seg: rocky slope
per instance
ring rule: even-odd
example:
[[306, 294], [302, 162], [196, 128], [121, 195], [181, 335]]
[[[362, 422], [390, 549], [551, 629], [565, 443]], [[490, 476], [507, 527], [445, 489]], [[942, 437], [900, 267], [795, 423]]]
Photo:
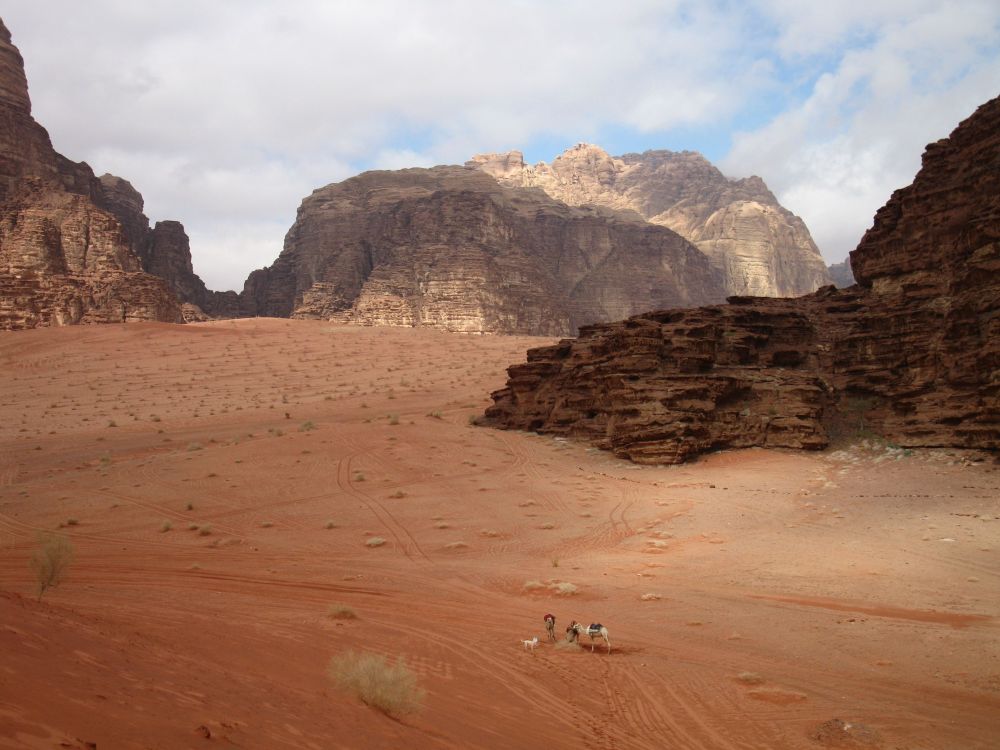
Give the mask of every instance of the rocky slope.
[[11, 329], [45, 325], [142, 320], [182, 321], [182, 310], [178, 298], [215, 312], [237, 307], [236, 294], [220, 295], [208, 292], [191, 268], [187, 238], [179, 224], [150, 229], [141, 196], [127, 181], [108, 175], [98, 179], [86, 163], [75, 163], [54, 151], [46, 130], [33, 119], [22, 57], [11, 41], [10, 33], [0, 20], [0, 260], [0, 328]]
[[364, 324], [426, 326], [477, 333], [568, 334], [587, 323], [610, 320], [664, 305], [697, 305], [723, 299], [722, 277], [699, 251], [674, 232], [607, 209], [569, 207], [537, 190], [503, 187], [482, 171], [464, 167], [371, 172], [320, 189], [304, 200], [276, 263], [249, 276], [242, 297], [244, 314], [328, 318]]
[[572, 205], [599, 205], [621, 210], [633, 210], [649, 222], [670, 228], [692, 242], [707, 255], [724, 276], [728, 294], [793, 297], [809, 293], [830, 282], [825, 265], [802, 219], [783, 208], [759, 177], [730, 181], [698, 153], [660, 150], [614, 157], [594, 145], [578, 144], [547, 164], [526, 165], [520, 152], [478, 155], [466, 163], [493, 175], [504, 185], [539, 187], [551, 196]]
[[528, 352], [528, 363], [510, 367], [508, 387], [495, 393], [485, 421], [498, 426], [582, 437], [635, 461], [674, 463], [711, 449], [750, 446], [821, 448], [833, 434], [872, 431], [905, 446], [956, 446], [997, 450], [1000, 446], [1000, 180], [1000, 98], [983, 105], [945, 140], [929, 145], [914, 184], [892, 195], [850, 258], [859, 285], [839, 291], [831, 287], [792, 301], [734, 297], [729, 305], [648, 313], [621, 322], [582, 329], [579, 338]]

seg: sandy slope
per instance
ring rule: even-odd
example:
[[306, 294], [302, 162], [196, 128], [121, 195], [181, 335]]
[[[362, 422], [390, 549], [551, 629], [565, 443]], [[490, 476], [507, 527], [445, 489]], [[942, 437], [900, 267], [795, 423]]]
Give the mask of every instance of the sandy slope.
[[[181, 748], [206, 746], [201, 726], [221, 745], [248, 748], [807, 748], [828, 746], [926, 749], [993, 748], [1000, 744], [1000, 476], [994, 463], [968, 463], [944, 452], [910, 454], [878, 448], [801, 455], [755, 451], [724, 453], [682, 468], [638, 468], [569, 442], [468, 426], [504, 373], [538, 339], [460, 336], [420, 330], [337, 328], [324, 323], [259, 319], [186, 326], [147, 325], [41, 330], [0, 337], [0, 748]], [[329, 658], [350, 648], [404, 657], [428, 692], [424, 710], [396, 722], [334, 689], [325, 674]], [[28, 562], [39, 531], [63, 526], [78, 554], [64, 584], [36, 602]], [[543, 633], [541, 616], [556, 613], [559, 632], [571, 618], [608, 625], [613, 653], [542, 646], [527, 654], [519, 640]], [[359, 619], [345, 622], [326, 616], [331, 604], [351, 606]], [[577, 586], [572, 596], [554, 593], [559, 582]], [[388, 540], [378, 549], [364, 545], [374, 535]]]

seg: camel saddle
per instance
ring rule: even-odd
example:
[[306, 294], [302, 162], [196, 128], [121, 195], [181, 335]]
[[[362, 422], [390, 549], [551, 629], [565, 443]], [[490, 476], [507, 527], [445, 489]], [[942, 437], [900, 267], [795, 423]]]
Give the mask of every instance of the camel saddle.
[[600, 632], [603, 626], [601, 623], [592, 623], [588, 629], [588, 633], [596, 634]]

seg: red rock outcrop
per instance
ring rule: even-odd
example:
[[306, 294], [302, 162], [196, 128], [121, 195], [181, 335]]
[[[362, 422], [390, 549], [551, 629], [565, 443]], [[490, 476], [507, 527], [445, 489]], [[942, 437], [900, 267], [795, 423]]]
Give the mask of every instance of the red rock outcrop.
[[723, 299], [721, 276], [698, 250], [672, 231], [644, 222], [634, 215], [593, 208], [572, 208], [537, 190], [503, 187], [482, 171], [464, 167], [437, 168], [371, 172], [319, 189], [303, 201], [279, 259], [269, 268], [254, 272], [246, 282], [242, 299], [244, 314], [324, 318], [371, 325], [423, 325], [476, 333], [568, 334], [582, 325], [661, 306], [702, 304]]
[[528, 363], [510, 367], [507, 387], [495, 393], [485, 423], [584, 438], [634, 461], [675, 463], [709, 450], [750, 446], [822, 448], [833, 430], [870, 430], [904, 446], [948, 446], [997, 450], [1000, 446], [1000, 98], [980, 107], [946, 139], [929, 146], [913, 184], [893, 195], [850, 258], [859, 285], [840, 291], [831, 286], [799, 299], [730, 298], [731, 304], [691, 310], [666, 310], [581, 330], [580, 337], [528, 352]]
[[182, 321], [179, 303], [165, 283], [144, 273], [127, 234], [129, 230], [104, 205], [104, 187], [85, 163], [73, 163], [53, 150], [47, 132], [32, 119], [23, 62], [4, 24], [0, 21], [0, 158], [0, 328], [19, 328], [49, 325], [140, 320]]
[[504, 185], [540, 187], [551, 196], [572, 205], [600, 205], [619, 210], [633, 210], [649, 222], [668, 227], [695, 244], [724, 275], [728, 295], [796, 296], [812, 292], [830, 282], [824, 262], [803, 221], [781, 206], [759, 176], [731, 181], [697, 152], [659, 150], [613, 157], [595, 145], [579, 144], [553, 160], [552, 164], [525, 165], [521, 152], [479, 155], [466, 163], [492, 175]]

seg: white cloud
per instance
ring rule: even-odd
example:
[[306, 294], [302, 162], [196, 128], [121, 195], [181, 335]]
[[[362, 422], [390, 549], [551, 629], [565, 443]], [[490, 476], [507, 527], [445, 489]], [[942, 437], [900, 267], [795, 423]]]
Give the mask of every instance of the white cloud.
[[805, 54], [805, 47], [796, 43], [813, 33], [823, 54], [846, 39], [862, 38], [837, 52], [835, 64], [815, 82], [805, 99], [754, 131], [735, 134], [733, 148], [722, 164], [728, 174], [756, 173], [762, 175], [783, 204], [803, 217], [828, 261], [840, 261], [853, 249], [893, 190], [909, 184], [920, 165], [920, 156], [926, 144], [944, 137], [979, 104], [1000, 93], [1000, 56], [997, 45], [1000, 32], [1000, 7], [985, 2], [917, 3], [833, 3], [815, 18], [798, 11], [798, 4], [776, 0], [769, 5], [774, 9], [791, 11], [780, 44], [790, 57]]
[[[274, 261], [300, 200], [314, 189], [362, 170], [462, 162], [476, 152], [528, 147], [538, 139], [569, 145], [615, 129], [638, 133], [635, 150], [663, 147], [670, 130], [729, 126], [753, 110], [762, 127], [739, 135], [724, 168], [736, 176], [757, 172], [813, 226], [821, 247], [829, 244], [835, 257], [889, 193], [910, 179], [924, 141], [944, 134], [997, 86], [997, 12], [990, 1], [896, 0], [817, 3], [771, 0], [745, 5], [694, 0], [635, 0], [614, 4], [598, 0], [477, 2], [458, 0], [242, 1], [126, 3], [116, 0], [9, 0], [2, 14], [24, 56], [36, 115], [63, 154], [127, 178], [143, 193], [150, 219], [178, 218], [191, 234], [195, 269], [215, 286], [240, 288], [248, 271]], [[797, 100], [790, 87], [805, 81], [811, 92]]]

